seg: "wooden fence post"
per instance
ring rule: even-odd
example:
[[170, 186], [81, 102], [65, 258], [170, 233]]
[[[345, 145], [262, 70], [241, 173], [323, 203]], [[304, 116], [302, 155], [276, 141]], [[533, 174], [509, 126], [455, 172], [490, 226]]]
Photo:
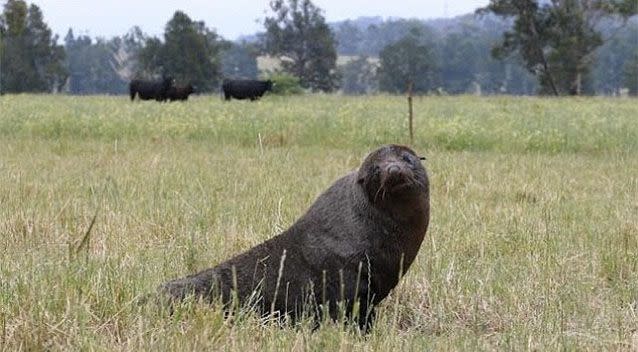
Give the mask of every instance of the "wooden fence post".
[[408, 97], [409, 119], [409, 128], [410, 142], [411, 146], [414, 142], [413, 131], [413, 82], [411, 79], [408, 83]]

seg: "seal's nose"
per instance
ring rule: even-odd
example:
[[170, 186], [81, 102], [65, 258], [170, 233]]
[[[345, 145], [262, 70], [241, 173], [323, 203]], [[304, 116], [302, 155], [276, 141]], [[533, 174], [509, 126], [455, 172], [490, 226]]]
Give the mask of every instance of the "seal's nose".
[[396, 165], [389, 165], [387, 169], [387, 173], [390, 175], [395, 175], [399, 173], [400, 171], [400, 167]]

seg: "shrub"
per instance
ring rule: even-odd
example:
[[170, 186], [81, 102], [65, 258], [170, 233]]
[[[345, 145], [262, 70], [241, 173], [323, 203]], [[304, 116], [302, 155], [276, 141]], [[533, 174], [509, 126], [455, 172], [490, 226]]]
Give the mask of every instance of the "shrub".
[[285, 73], [274, 73], [267, 78], [273, 81], [273, 88], [272, 93], [279, 95], [291, 95], [302, 94], [304, 91], [300, 84], [299, 78]]

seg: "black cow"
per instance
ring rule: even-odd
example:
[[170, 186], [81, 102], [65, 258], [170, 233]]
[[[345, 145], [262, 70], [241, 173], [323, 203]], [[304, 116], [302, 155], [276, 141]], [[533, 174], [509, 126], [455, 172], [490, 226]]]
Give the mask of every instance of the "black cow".
[[129, 85], [130, 97], [133, 102], [137, 94], [140, 100], [147, 100], [154, 99], [158, 101], [165, 101], [167, 98], [167, 94], [169, 90], [173, 85], [173, 78], [167, 77], [160, 81], [132, 80]]
[[272, 91], [273, 84], [271, 80], [264, 81], [254, 80], [234, 80], [224, 79], [222, 86], [225, 100], [231, 100], [231, 97], [237, 99], [249, 99], [252, 101], [259, 99], [267, 91]]
[[194, 91], [194, 87], [190, 84], [188, 84], [184, 86], [171, 86], [167, 92], [167, 98], [171, 101], [179, 100], [184, 101], [188, 99], [189, 95], [193, 93]]

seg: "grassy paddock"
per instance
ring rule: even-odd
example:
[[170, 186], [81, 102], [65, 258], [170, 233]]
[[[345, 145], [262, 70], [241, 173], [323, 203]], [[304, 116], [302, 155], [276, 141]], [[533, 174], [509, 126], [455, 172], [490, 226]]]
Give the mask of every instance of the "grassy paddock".
[[[153, 102], [132, 103], [121, 97], [3, 96], [0, 100], [0, 136], [7, 138], [33, 138], [54, 140], [95, 141], [175, 140], [240, 147], [253, 147], [261, 142], [261, 146], [280, 147], [298, 146], [303, 147], [319, 146], [340, 149], [371, 148], [387, 141], [407, 141], [406, 98], [389, 96], [349, 98], [339, 96], [271, 97], [255, 103], [235, 101], [227, 105], [216, 96], [197, 97], [186, 103], [160, 104]], [[638, 151], [637, 102], [629, 99], [583, 98], [566, 99], [451, 97], [424, 97], [415, 99], [415, 144], [419, 148], [461, 151], [538, 152], [545, 153], [575, 152]]]
[[[240, 351], [285, 350], [488, 350], [625, 349], [638, 348], [638, 101], [600, 98], [566, 99], [445, 97], [416, 99], [416, 149], [427, 156], [432, 188], [432, 220], [428, 235], [410, 272], [383, 305], [376, 326], [367, 338], [329, 324], [313, 333], [307, 328], [283, 329], [258, 323], [254, 315], [239, 316], [233, 324], [223, 320], [218, 308], [195, 306], [170, 316], [152, 307], [132, 304], [138, 295], [148, 292], [167, 279], [207, 267], [268, 238], [289, 226], [330, 183], [358, 165], [367, 152], [381, 143], [406, 141], [405, 99], [397, 97], [344, 98], [335, 96], [269, 97], [257, 103], [222, 103], [218, 97], [198, 97], [184, 104], [131, 103], [122, 97], [2, 96], [0, 102], [0, 347], [7, 350], [101, 350], [202, 349]], [[96, 222], [86, 242], [81, 241], [96, 213]]]

